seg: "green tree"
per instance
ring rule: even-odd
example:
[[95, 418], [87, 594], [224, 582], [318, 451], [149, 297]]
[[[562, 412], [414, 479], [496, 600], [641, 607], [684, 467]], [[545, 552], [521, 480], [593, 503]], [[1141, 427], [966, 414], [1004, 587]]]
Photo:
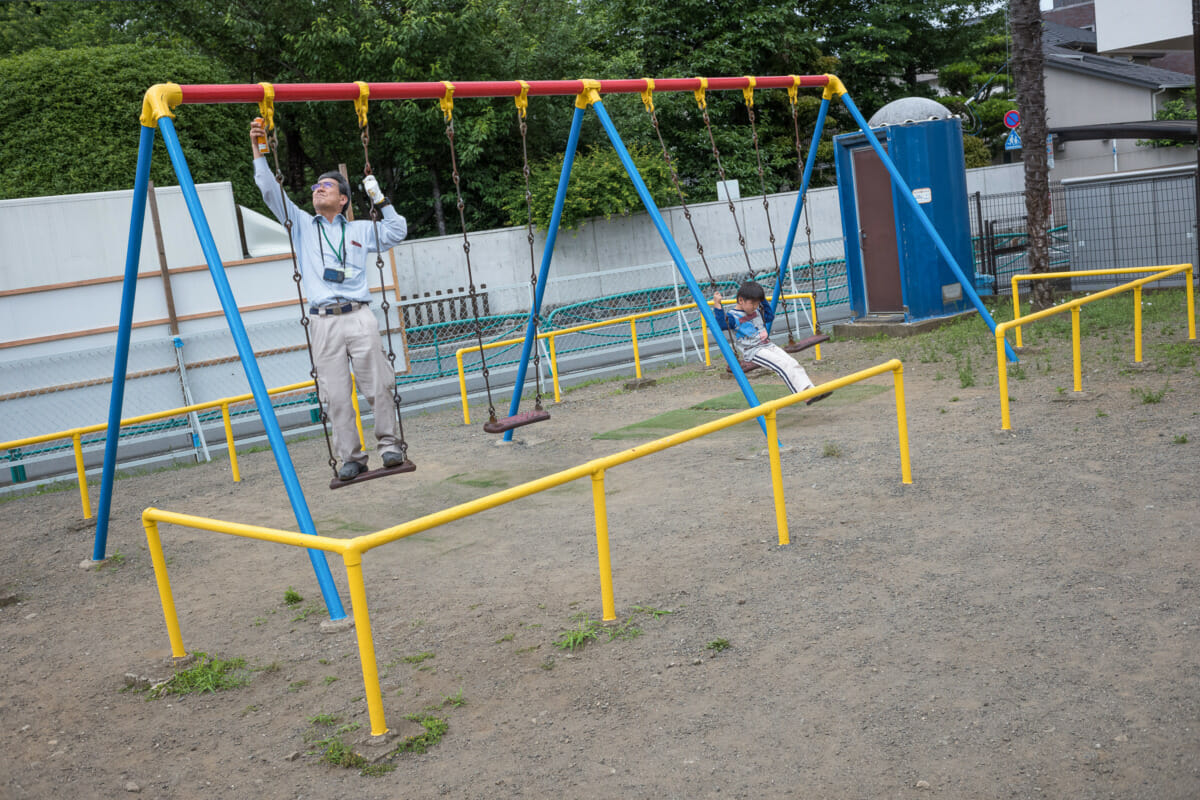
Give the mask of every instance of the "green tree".
[[[209, 59], [173, 51], [127, 45], [59, 50], [44, 48], [0, 59], [0, 199], [133, 188], [135, 175], [142, 99], [148, 86], [170, 80], [183, 83], [218, 83], [230, 80], [223, 68]], [[189, 125], [178, 127], [180, 141], [195, 182], [232, 181], [238, 202], [246, 203], [258, 196], [249, 167], [231, 171], [230, 164], [247, 164], [248, 142], [243, 121], [227, 106], [188, 107]], [[154, 150], [151, 177], [157, 185], [173, 185], [177, 182], [160, 138]]]
[[[1155, 119], [1162, 120], [1193, 120], [1197, 119], [1196, 96], [1195, 87], [1182, 90], [1180, 97], [1166, 102], [1155, 114]], [[1147, 144], [1160, 147], [1188, 147], [1193, 146], [1188, 142], [1166, 139], [1156, 139], [1147, 141], [1139, 141], [1138, 144]]]

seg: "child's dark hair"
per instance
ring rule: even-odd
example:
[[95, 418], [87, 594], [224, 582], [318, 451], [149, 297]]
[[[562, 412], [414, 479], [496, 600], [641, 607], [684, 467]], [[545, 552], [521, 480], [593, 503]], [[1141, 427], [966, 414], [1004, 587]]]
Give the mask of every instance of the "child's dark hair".
[[756, 301], [762, 303], [765, 299], [765, 293], [761, 285], [754, 281], [747, 281], [740, 286], [737, 293], [737, 299], [744, 299]]

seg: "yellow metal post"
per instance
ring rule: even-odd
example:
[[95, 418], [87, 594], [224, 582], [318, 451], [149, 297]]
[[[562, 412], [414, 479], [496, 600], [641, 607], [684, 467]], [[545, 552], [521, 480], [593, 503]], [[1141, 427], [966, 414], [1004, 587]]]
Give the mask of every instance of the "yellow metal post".
[[371, 630], [362, 570], [362, 552], [350, 550], [343, 554], [350, 592], [352, 612], [355, 626], [372, 735], [380, 736], [388, 733], [383, 706], [373, 639]]
[[77, 478], [80, 491], [84, 519], [90, 519], [92, 516], [86, 480], [86, 473], [82, 450], [81, 435], [80, 431], [75, 431], [72, 436], [73, 448], [76, 466]]
[[1188, 265], [1189, 269], [1186, 276], [1186, 301], [1188, 332], [1188, 337], [1191, 341], [1196, 339], [1195, 308], [1194, 294], [1195, 265]]
[[461, 403], [463, 409], [464, 425], [470, 425], [470, 417], [464, 366], [463, 359], [463, 351], [461, 350], [456, 353]]
[[777, 410], [773, 409], [766, 414], [765, 420], [774, 504], [778, 538], [778, 544], [782, 546], [790, 544], [786, 514], [777, 428]]
[[[1021, 315], [1020, 309], [1019, 292], [1019, 276], [1014, 275], [1011, 280], [1012, 287], [1013, 309], [1013, 321], [1019, 320]], [[1020, 325], [1014, 326], [1015, 347], [1019, 349], [1023, 346], [1022, 341], [1022, 330]]]
[[709, 340], [705, 317], [702, 314], [700, 318], [703, 346], [704, 358], [705, 366], [711, 366], [711, 358]]
[[351, 393], [352, 404], [355, 412], [356, 426], [359, 438], [359, 443], [362, 450], [366, 449], [364, 433], [356, 380], [352, 374]]
[[1005, 341], [1005, 329], [1003, 325], [997, 326], [995, 337], [998, 368], [998, 382], [1001, 406], [1002, 430], [1011, 430], [1010, 421], [1008, 391], [1007, 363], [1004, 345]]
[[[893, 372], [898, 432], [903, 484], [912, 484], [912, 478], [909, 451], [909, 441], [906, 420], [906, 413], [902, 363], [897, 362]], [[1003, 347], [1001, 347], [1001, 359], [1004, 358]]]
[[1078, 305], [1071, 307], [1072, 323], [1073, 372], [1074, 376], [1074, 392], [1082, 392], [1082, 382], [1080, 320], [1080, 307]]
[[221, 408], [224, 427], [233, 480], [240, 483], [240, 475], [235, 446], [235, 442], [232, 430], [230, 412], [228, 403], [222, 403]]
[[188, 654], [183, 644], [166, 563], [156, 521], [146, 515], [156, 509], [148, 508], [143, 514], [142, 520], [146, 534], [154, 571], [169, 637], [173, 657], [180, 658]]
[[642, 377], [636, 327], [636, 320], [630, 320], [631, 339], [631, 343], [633, 350], [635, 365], [635, 377], [640, 380]]
[[555, 401], [556, 403], [561, 401], [561, 390], [559, 380], [559, 374], [557, 362], [556, 345], [556, 340], [553, 334], [548, 337], [549, 345], [549, 353], [551, 364], [552, 378]]
[[1134, 359], [1135, 363], [1142, 363], [1142, 287], [1138, 286], [1133, 289], [1134, 301]]
[[602, 600], [602, 616], [604, 621], [611, 621], [616, 619], [613, 591], [605, 494], [604, 469], [598, 469], [591, 473], [596, 536]]

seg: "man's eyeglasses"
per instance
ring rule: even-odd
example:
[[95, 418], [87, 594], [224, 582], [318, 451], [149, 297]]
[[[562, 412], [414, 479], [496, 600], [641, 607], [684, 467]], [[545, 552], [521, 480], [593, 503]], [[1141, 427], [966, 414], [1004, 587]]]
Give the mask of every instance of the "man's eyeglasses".
[[329, 180], [323, 180], [311, 186], [311, 191], [315, 192], [320, 188], [327, 188], [338, 189], [339, 187], [335, 181]]

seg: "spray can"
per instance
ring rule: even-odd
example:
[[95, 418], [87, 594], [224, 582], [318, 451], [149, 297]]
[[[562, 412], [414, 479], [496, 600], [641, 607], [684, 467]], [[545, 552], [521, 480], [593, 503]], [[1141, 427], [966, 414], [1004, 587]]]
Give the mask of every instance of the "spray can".
[[[269, 154], [269, 146], [265, 136], [255, 136], [255, 143], [260, 153], [264, 155]], [[260, 117], [256, 117], [254, 121], [257, 125], [262, 125], [264, 120]]]

